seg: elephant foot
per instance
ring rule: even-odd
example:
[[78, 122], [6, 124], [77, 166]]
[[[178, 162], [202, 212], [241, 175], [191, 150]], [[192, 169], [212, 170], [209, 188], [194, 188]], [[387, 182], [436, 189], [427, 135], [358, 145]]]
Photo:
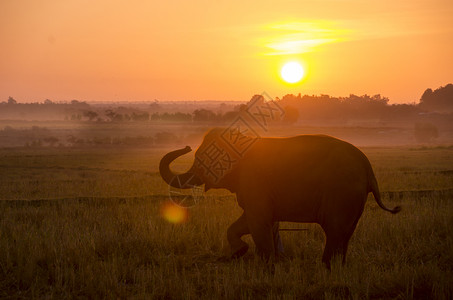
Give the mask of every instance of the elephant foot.
[[244, 256], [247, 252], [249, 248], [248, 244], [244, 243], [244, 245], [237, 250], [232, 252], [231, 258], [236, 259], [241, 257]]

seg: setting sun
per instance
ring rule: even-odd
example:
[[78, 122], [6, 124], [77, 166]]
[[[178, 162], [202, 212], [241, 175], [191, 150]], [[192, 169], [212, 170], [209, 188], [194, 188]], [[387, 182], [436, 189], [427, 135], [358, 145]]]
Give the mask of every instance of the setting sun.
[[284, 81], [288, 83], [296, 83], [300, 81], [304, 76], [305, 72], [301, 64], [293, 61], [294, 62], [289, 62], [284, 65], [281, 70], [281, 75]]

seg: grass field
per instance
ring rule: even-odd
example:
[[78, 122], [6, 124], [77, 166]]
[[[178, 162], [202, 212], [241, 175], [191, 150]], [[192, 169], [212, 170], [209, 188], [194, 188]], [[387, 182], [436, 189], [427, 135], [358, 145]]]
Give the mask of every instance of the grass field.
[[[224, 190], [210, 191], [194, 206], [188, 209], [188, 220], [181, 224], [168, 223], [161, 215], [161, 207], [169, 202], [168, 187], [161, 179], [157, 171], [159, 158], [169, 149], [53, 148], [31, 149], [0, 149], [0, 298], [79, 298], [236, 299], [240, 298], [299, 299], [377, 299], [453, 299], [453, 164], [453, 148], [396, 148], [363, 148], [374, 168], [385, 202], [389, 206], [401, 205], [404, 211], [394, 216], [381, 210], [370, 196], [364, 213], [350, 243], [346, 266], [334, 265], [332, 272], [327, 272], [321, 263], [324, 235], [319, 226], [311, 224], [282, 224], [284, 228], [303, 228], [308, 230], [281, 233], [288, 257], [271, 268], [254, 256], [251, 238], [246, 239], [252, 247], [243, 259], [232, 261], [222, 260], [226, 247], [226, 229], [241, 213], [233, 195]], [[175, 169], [185, 170], [193, 160], [190, 155], [175, 162]]]

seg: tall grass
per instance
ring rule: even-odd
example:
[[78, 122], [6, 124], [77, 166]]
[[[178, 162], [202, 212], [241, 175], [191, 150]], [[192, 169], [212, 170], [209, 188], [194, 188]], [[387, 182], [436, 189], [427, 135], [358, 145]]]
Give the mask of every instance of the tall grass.
[[[0, 201], [0, 297], [9, 298], [33, 297], [38, 298], [96, 298], [217, 299], [259, 298], [278, 299], [339, 299], [348, 298], [451, 299], [453, 294], [453, 202], [450, 198], [416, 197], [404, 197], [398, 202], [383, 199], [389, 206], [402, 205], [404, 210], [398, 215], [391, 215], [381, 210], [370, 197], [362, 217], [350, 243], [346, 266], [336, 263], [330, 273], [321, 264], [324, 237], [319, 225], [284, 223], [281, 227], [297, 227], [309, 230], [281, 233], [288, 257], [272, 266], [267, 265], [255, 257], [250, 237], [245, 238], [252, 247], [248, 254], [242, 259], [231, 261], [223, 259], [227, 245], [225, 234], [227, 226], [241, 214], [233, 196], [224, 191], [209, 193], [195, 206], [188, 210], [189, 218], [184, 224], [170, 224], [160, 214], [161, 206], [168, 202], [167, 189], [153, 169], [148, 170], [136, 161], [143, 161], [143, 153], [106, 155], [90, 161], [87, 165], [74, 154], [66, 153], [69, 157], [58, 162], [50, 157], [51, 153], [45, 153], [31, 158], [22, 153], [22, 160], [42, 169], [24, 167], [20, 172], [25, 178], [2, 169], [1, 199], [22, 199], [13, 201]], [[405, 170], [399, 168], [405, 164], [414, 169], [421, 169], [417, 164], [393, 159], [394, 155], [414, 155], [426, 159], [423, 164], [432, 166], [431, 170], [453, 169], [453, 164], [448, 161], [440, 167], [436, 155], [392, 150], [368, 150], [382, 186], [387, 190], [396, 187], [405, 188]], [[432, 173], [424, 175], [429, 179], [426, 188], [436, 189], [437, 178], [448, 175]], [[50, 166], [76, 171], [55, 176]], [[90, 175], [83, 181], [75, 181], [71, 186], [71, 178], [78, 178], [80, 169]], [[152, 155], [148, 162], [154, 166], [160, 155]], [[9, 153], [3, 153], [1, 164], [7, 165]], [[135, 168], [126, 169], [127, 161], [134, 161]], [[91, 188], [95, 197], [88, 198]], [[180, 162], [183, 168], [190, 160]], [[117, 168], [111, 158], [117, 158]], [[385, 174], [393, 174], [390, 181]], [[134, 197], [143, 193], [148, 197]]]

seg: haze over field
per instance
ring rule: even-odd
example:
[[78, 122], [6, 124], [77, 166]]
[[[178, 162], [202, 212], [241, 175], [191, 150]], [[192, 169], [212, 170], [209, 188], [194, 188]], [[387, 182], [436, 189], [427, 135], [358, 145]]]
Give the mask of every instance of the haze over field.
[[[308, 133], [319, 133], [332, 135], [360, 146], [379, 146], [424, 145], [448, 147], [453, 143], [453, 83], [438, 89], [426, 89], [418, 104], [389, 104], [389, 99], [380, 95], [351, 95], [347, 97], [316, 96], [287, 94], [280, 99], [267, 99], [267, 95], [255, 95], [247, 102], [194, 101], [107, 103], [89, 103], [76, 100], [70, 102], [56, 103], [48, 99], [43, 102], [19, 103], [12, 97], [0, 103], [0, 147], [30, 147], [34, 148], [51, 147], [131, 147], [148, 148], [174, 146], [197, 145], [206, 131], [213, 127], [236, 128], [247, 135], [253, 135], [254, 126], [267, 126], [259, 135], [264, 136], [287, 136]], [[251, 118], [245, 127], [239, 126], [237, 120], [244, 120]]]
[[[391, 103], [415, 103], [427, 87], [437, 88], [450, 82], [453, 77], [453, 21], [453, 2], [445, 0], [425, 1], [358, 1], [220, 1], [92, 1], [20, 0], [0, 2], [0, 33], [2, 44], [0, 51], [0, 100], [12, 96], [21, 102], [52, 100], [56, 101], [77, 99], [83, 101], [222, 100], [236, 100], [247, 101], [251, 95], [265, 91], [275, 97], [287, 94], [326, 94], [338, 96], [372, 94], [381, 94], [390, 99]], [[291, 84], [284, 82], [280, 75], [281, 68], [287, 61], [297, 61], [304, 68], [305, 76], [301, 81]]]

